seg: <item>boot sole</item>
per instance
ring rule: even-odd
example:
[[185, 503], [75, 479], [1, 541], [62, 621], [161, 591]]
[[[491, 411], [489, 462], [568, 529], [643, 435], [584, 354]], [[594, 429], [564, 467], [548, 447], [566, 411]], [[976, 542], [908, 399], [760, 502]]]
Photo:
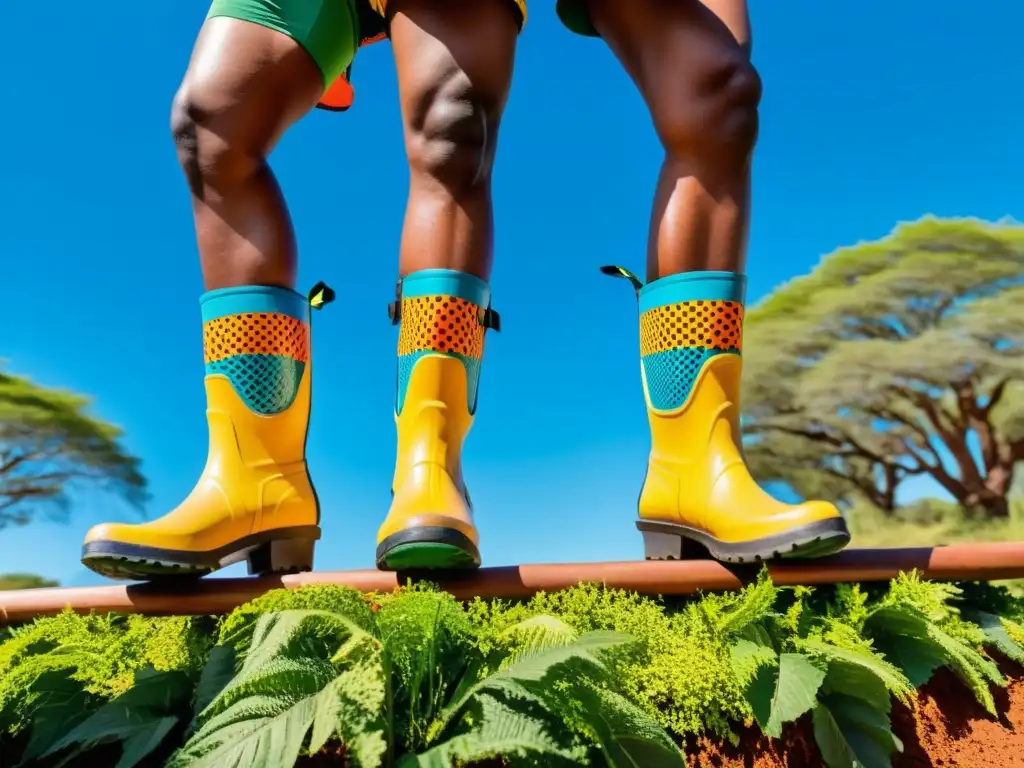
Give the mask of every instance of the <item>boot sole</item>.
[[109, 540], [92, 541], [83, 545], [81, 562], [98, 574], [117, 580], [137, 580], [146, 581], [199, 578], [243, 560], [247, 561], [248, 574], [259, 576], [274, 573], [295, 573], [312, 570], [315, 545], [321, 534], [319, 526], [299, 526], [265, 531], [247, 536], [215, 550], [199, 552], [168, 549], [130, 544]]
[[636, 527], [643, 535], [645, 558], [651, 560], [699, 559], [710, 557], [723, 562], [746, 563], [777, 559], [809, 559], [823, 557], [837, 553], [848, 545], [851, 537], [846, 524], [842, 517], [811, 523], [783, 533], [743, 542], [723, 542], [703, 531], [683, 525], [655, 521], [637, 520]]
[[468, 570], [478, 568], [482, 561], [477, 547], [468, 537], [456, 530], [439, 526], [425, 526], [401, 531], [389, 536], [378, 545], [376, 552], [376, 565], [379, 570], [390, 571], [442, 570]]

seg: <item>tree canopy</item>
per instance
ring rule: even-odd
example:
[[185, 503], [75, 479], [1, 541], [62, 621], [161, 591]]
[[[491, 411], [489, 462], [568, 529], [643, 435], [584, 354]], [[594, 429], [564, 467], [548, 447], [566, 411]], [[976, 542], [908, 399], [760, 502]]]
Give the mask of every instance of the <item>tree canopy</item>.
[[800, 495], [849, 501], [860, 495], [887, 512], [895, 509], [898, 486], [912, 476], [929, 476], [965, 508], [1005, 516], [1016, 464], [1024, 459], [1024, 225], [929, 217], [901, 225], [881, 240], [844, 248], [824, 258], [815, 270], [782, 286], [748, 313], [745, 330], [744, 431], [748, 459], [761, 481], [783, 481]]
[[89, 399], [75, 393], [44, 387], [30, 380], [0, 371], [0, 529], [10, 525], [25, 525], [40, 513], [60, 517], [66, 512], [70, 491], [91, 486], [116, 494], [133, 506], [140, 507], [147, 497], [146, 482], [139, 469], [140, 461], [126, 452], [121, 442], [122, 430], [88, 414]]
[[59, 586], [59, 581], [48, 579], [38, 575], [21, 573], [13, 573], [11, 574], [0, 574], [0, 591], [29, 589], [55, 587]]

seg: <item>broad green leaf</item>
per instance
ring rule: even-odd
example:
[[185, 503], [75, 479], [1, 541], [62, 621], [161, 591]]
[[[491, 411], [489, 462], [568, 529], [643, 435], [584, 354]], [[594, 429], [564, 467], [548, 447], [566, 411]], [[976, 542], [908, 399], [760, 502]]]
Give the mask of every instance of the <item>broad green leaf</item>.
[[784, 723], [795, 721], [814, 706], [817, 693], [825, 677], [825, 665], [816, 660], [801, 654], [785, 653], [780, 655], [778, 679], [771, 707], [771, 713], [764, 732], [771, 737], [780, 737]]
[[312, 747], [319, 750], [336, 733], [345, 741], [353, 761], [363, 768], [376, 768], [387, 748], [381, 712], [386, 698], [381, 646], [375, 638], [344, 616], [327, 611], [289, 610], [261, 616], [256, 625], [248, 652], [237, 675], [223, 687], [204, 712], [199, 729], [170, 762], [176, 768], [274, 768], [280, 765], [292, 766], [300, 755], [308, 734], [312, 731]]
[[883, 602], [869, 611], [864, 625], [865, 633], [872, 637], [878, 636], [897, 635], [922, 638], [926, 637], [926, 628], [930, 620], [923, 612], [909, 605], [890, 605]]
[[523, 655], [510, 664], [499, 669], [496, 673], [465, 688], [460, 698], [454, 699], [438, 718], [446, 724], [456, 717], [473, 696], [488, 688], [501, 688], [503, 681], [539, 681], [562, 670], [569, 665], [578, 664], [593, 673], [604, 674], [606, 669], [599, 655], [601, 651], [635, 641], [627, 634], [606, 631], [595, 631], [583, 635], [568, 645], [550, 647], [545, 650]]
[[827, 768], [856, 768], [856, 756], [852, 748], [846, 740], [839, 725], [827, 707], [823, 703], [818, 703], [812, 713], [815, 739], [823, 760]]
[[28, 765], [50, 751], [51, 746], [88, 717], [93, 709], [92, 696], [84, 690], [82, 683], [73, 679], [74, 669], [62, 669], [42, 674], [32, 686], [31, 692], [38, 697], [34, 702], [29, 742], [22, 757], [20, 765]]
[[744, 694], [758, 724], [763, 731], [767, 728], [772, 712], [772, 704], [776, 689], [779, 673], [779, 664], [760, 666], [744, 690]]
[[[331, 652], [328, 646], [311, 647], [309, 640], [311, 634], [315, 637], [332, 636], [336, 649], [347, 641], [356, 638], [371, 638], [368, 642], [377, 643], [366, 631], [342, 615], [327, 611], [296, 609], [263, 614], [256, 623], [248, 651], [238, 672], [204, 710], [198, 722], [203, 723], [230, 706], [241, 697], [247, 696], [251, 690], [250, 679], [256, 677], [265, 678], [267, 674], [266, 666], [283, 658], [293, 659], [304, 658], [314, 659], [318, 663], [326, 663]], [[284, 674], [291, 674], [283, 667], [275, 667]]]
[[168, 716], [156, 720], [152, 720], [139, 727], [129, 738], [125, 739], [121, 756], [115, 768], [133, 768], [160, 746], [171, 731], [179, 724], [180, 718], [173, 716]]
[[331, 737], [337, 734], [345, 745], [350, 759], [356, 765], [368, 768], [379, 765], [388, 748], [388, 743], [384, 715], [387, 698], [387, 689], [382, 667], [358, 666], [342, 673], [330, 683], [325, 691], [326, 702], [316, 712], [312, 726], [309, 749], [310, 753], [319, 752]]
[[936, 669], [944, 664], [947, 656], [935, 643], [929, 635], [930, 620], [922, 612], [908, 605], [895, 606], [883, 604], [871, 611], [865, 623], [865, 631], [874, 641], [875, 646], [893, 664], [901, 669], [913, 687], [919, 687], [928, 681]]
[[[519, 744], [514, 749], [527, 749], [564, 757], [565, 747], [553, 738], [539, 713], [548, 712], [558, 717], [561, 694], [546, 686], [555, 674], [565, 681], [578, 681], [579, 689], [573, 693], [584, 693], [587, 679], [602, 678], [607, 672], [599, 652], [632, 641], [630, 636], [619, 633], [600, 631], [586, 634], [567, 644], [549, 642], [539, 650], [525, 652], [487, 678], [459, 687], [463, 692], [444, 709], [431, 730], [435, 737], [443, 737], [470, 707], [487, 708], [481, 724], [475, 721], [469, 732], [457, 735], [425, 752], [418, 758], [424, 766], [449, 765], [440, 761], [470, 754], [492, 756], [505, 753], [492, 752], [498, 743]], [[616, 711], [608, 710], [602, 715], [612, 721], [624, 717], [626, 710]], [[608, 726], [596, 721], [592, 724], [595, 734], [603, 728], [606, 736], [617, 732], [608, 730]], [[588, 708], [588, 717], [594, 717], [601, 708], [601, 701], [596, 701]], [[508, 732], [499, 727], [500, 722], [508, 724]], [[492, 729], [484, 736], [484, 727]], [[533, 743], [535, 747], [524, 746]]]
[[993, 662], [979, 653], [977, 649], [970, 646], [951, 636], [936, 625], [930, 625], [929, 636], [945, 655], [945, 662], [971, 690], [980, 704], [993, 716], [997, 714], [994, 700], [990, 687], [990, 682], [1005, 687], [1006, 682], [1001, 673]]
[[919, 688], [929, 681], [935, 670], [944, 664], [945, 656], [930, 640], [907, 636], [894, 635], [880, 638], [876, 641], [876, 646], [890, 662], [902, 670], [912, 686]]
[[594, 631], [581, 636], [570, 644], [550, 647], [545, 650], [521, 657], [517, 662], [496, 672], [496, 677], [527, 681], [538, 681], [544, 678], [559, 666], [568, 662], [580, 661], [596, 669], [605, 669], [599, 654], [602, 651], [635, 641], [631, 636], [621, 633], [606, 631]]
[[737, 637], [765, 647], [777, 650], [771, 634], [767, 628], [762, 624], [758, 622], [746, 626], [737, 636]]
[[828, 768], [891, 768], [891, 754], [902, 751], [902, 745], [891, 730], [887, 713], [874, 708], [861, 699], [842, 694], [834, 693], [822, 697], [813, 710], [813, 724], [816, 741]]
[[458, 761], [465, 764], [501, 757], [527, 756], [572, 758], [576, 756], [561, 744], [550, 731], [548, 725], [537, 718], [520, 711], [507, 701], [484, 692], [474, 698], [479, 707], [479, 721], [469, 732], [460, 734], [417, 755], [405, 755], [398, 763], [398, 768], [450, 768]]
[[813, 638], [798, 641], [797, 646], [805, 652], [816, 655], [825, 660], [831, 666], [833, 662], [839, 662], [843, 665], [853, 665], [861, 668], [881, 682], [885, 689], [905, 702], [915, 689], [897, 667], [885, 660], [881, 655], [865, 650], [852, 650], [836, 646]]
[[680, 750], [662, 727], [645, 712], [623, 697], [611, 691], [581, 686], [574, 696], [585, 706], [587, 724], [597, 738], [609, 768], [685, 768], [685, 761]]
[[[72, 745], [79, 745], [84, 751], [107, 742], [139, 740], [132, 747], [137, 752], [141, 748], [138, 742], [151, 743], [155, 734], [162, 730], [167, 734], [163, 721], [169, 717], [176, 721], [187, 708], [192, 692], [192, 685], [188, 675], [181, 671], [155, 672], [151, 669], [145, 669], [136, 674], [135, 685], [119, 697], [110, 701], [49, 747], [44, 756], [54, 754]], [[158, 746], [159, 741], [150, 748]]]
[[1000, 651], [1009, 658], [1019, 663], [1024, 662], [1024, 649], [1013, 640], [1005, 629], [1002, 618], [996, 615], [982, 611], [971, 611], [963, 617], [970, 620], [981, 628], [991, 643]]
[[295, 647], [308, 645], [311, 637], [328, 637], [337, 649], [347, 638], [369, 636], [365, 629], [341, 614], [328, 611], [308, 609], [292, 609], [262, 615], [256, 624], [250, 646], [243, 664], [243, 669], [257, 667], [269, 660], [288, 652], [303, 653]]
[[235, 653], [233, 647], [226, 645], [218, 645], [213, 648], [200, 676], [195, 695], [194, 710], [197, 716], [203, 713], [235, 676]]
[[310, 658], [300, 659], [279, 658], [264, 663], [246, 682], [243, 692], [236, 693], [231, 704], [206, 721], [198, 731], [172, 759], [168, 768], [275, 768], [293, 765], [298, 758], [307, 735], [320, 710], [333, 709], [334, 692], [327, 687], [337, 674], [333, 665], [323, 660]]
[[[872, 613], [867, 625], [879, 648], [889, 655], [892, 661], [903, 668], [913, 684], [942, 664], [951, 668], [971, 690], [980, 704], [991, 714], [995, 715], [995, 704], [989, 684], [1006, 685], [1005, 680], [995, 664], [971, 645], [945, 631], [936, 620], [913, 606], [903, 603], [895, 605], [885, 605]], [[944, 604], [937, 601], [932, 614], [941, 616]]]
[[891, 711], [890, 693], [881, 679], [868, 668], [861, 665], [834, 660], [829, 662], [826, 677], [821, 689], [821, 693], [844, 693], [862, 699], [869, 705], [880, 711], [887, 713]]

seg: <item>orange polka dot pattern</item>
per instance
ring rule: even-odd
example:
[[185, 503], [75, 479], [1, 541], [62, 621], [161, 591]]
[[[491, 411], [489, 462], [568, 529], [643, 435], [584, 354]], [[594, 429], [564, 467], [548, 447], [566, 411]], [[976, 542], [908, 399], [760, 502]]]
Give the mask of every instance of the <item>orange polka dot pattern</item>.
[[738, 351], [742, 349], [743, 306], [739, 303], [726, 301], [689, 301], [662, 306], [643, 313], [640, 318], [641, 342], [641, 356], [678, 349], [693, 348], [726, 351]]
[[225, 316], [205, 323], [203, 329], [205, 363], [211, 363], [239, 355], [268, 355], [286, 357], [302, 363], [309, 362], [309, 329], [306, 323], [283, 314], [273, 313], [248, 313]]
[[482, 358], [485, 329], [480, 320], [482, 310], [478, 305], [454, 296], [443, 295], [402, 299], [401, 320], [398, 350], [399, 356], [422, 352], [453, 353], [472, 358]]

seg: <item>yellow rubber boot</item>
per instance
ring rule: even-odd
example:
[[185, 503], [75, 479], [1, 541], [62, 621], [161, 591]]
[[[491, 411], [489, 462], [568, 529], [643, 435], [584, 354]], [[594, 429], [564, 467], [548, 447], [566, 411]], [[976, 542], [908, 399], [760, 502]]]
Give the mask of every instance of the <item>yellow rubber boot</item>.
[[396, 406], [397, 454], [390, 511], [379, 531], [375, 563], [381, 570], [470, 569], [480, 566], [477, 531], [474, 524], [472, 506], [462, 474], [461, 451], [476, 409], [478, 383], [486, 328], [499, 329], [498, 315], [490, 309], [490, 291], [486, 282], [464, 272], [434, 269], [412, 273], [401, 280], [399, 300], [390, 307], [391, 320], [400, 325]]
[[87, 532], [81, 561], [90, 569], [112, 578], [143, 579], [185, 575], [200, 576], [245, 559], [251, 574], [312, 570], [314, 543], [320, 538], [319, 503], [306, 466], [305, 447], [311, 406], [310, 307], [318, 308], [334, 298], [330, 289], [319, 283], [307, 298], [287, 289], [256, 286], [209, 291], [202, 299], [209, 446], [207, 464], [192, 492], [179, 507], [158, 519], [140, 524], [101, 523]]
[[783, 504], [764, 491], [751, 476], [742, 453], [739, 421], [745, 276], [729, 272], [694, 272], [665, 277], [642, 287], [639, 280], [621, 268], [610, 267], [602, 271], [629, 277], [637, 288], [640, 317], [641, 371], [652, 436], [648, 470], [640, 497], [637, 527], [643, 534], [646, 559], [676, 559], [694, 551], [684, 547], [687, 541], [697, 542], [716, 559], [731, 562], [748, 562], [779, 557], [796, 558], [818, 557], [834, 553], [846, 546], [851, 538], [838, 508], [826, 501], [809, 501], [796, 505]]

